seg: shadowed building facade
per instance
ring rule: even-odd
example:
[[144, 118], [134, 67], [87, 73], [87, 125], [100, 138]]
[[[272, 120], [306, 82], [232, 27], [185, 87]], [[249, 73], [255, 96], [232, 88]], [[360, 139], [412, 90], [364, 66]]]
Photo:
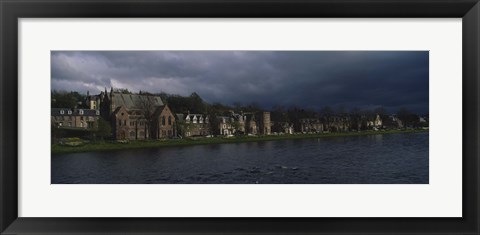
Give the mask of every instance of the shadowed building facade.
[[51, 121], [53, 126], [57, 128], [63, 128], [86, 129], [93, 129], [97, 128], [97, 122], [100, 116], [100, 112], [98, 110], [86, 109], [79, 109], [57, 108], [51, 108]]
[[249, 112], [237, 114], [230, 110], [230, 116], [216, 116], [219, 121], [218, 128], [218, 134], [223, 135], [230, 135], [237, 134], [244, 135], [242, 134], [257, 135], [270, 135], [271, 131], [272, 123], [270, 119], [270, 112], [263, 112], [257, 113], [253, 112]]
[[113, 137], [118, 140], [137, 140], [152, 139], [169, 138], [175, 136], [174, 127], [175, 118], [169, 107], [165, 105], [159, 96], [143, 94], [134, 94], [115, 92], [112, 88], [109, 94], [106, 90], [100, 94], [101, 100], [100, 100], [102, 115], [106, 120], [110, 120], [112, 124]]
[[178, 122], [177, 126], [181, 129], [176, 132], [184, 137], [197, 136], [204, 136], [209, 135], [211, 134], [210, 127], [209, 119], [207, 115], [203, 114], [192, 114], [189, 113], [185, 114], [176, 114]]
[[269, 135], [271, 134], [271, 130], [272, 124], [270, 116], [270, 112], [261, 112], [259, 115], [259, 126], [258, 124], [259, 129], [259, 133], [263, 135]]

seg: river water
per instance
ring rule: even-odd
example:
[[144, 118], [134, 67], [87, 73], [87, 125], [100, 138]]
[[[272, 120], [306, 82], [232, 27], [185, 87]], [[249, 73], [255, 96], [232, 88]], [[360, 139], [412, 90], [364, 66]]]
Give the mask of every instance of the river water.
[[253, 184], [257, 183], [262, 184], [429, 184], [429, 140], [428, 133], [412, 133], [309, 139], [206, 145], [126, 150], [102, 152], [93, 152], [52, 155], [51, 184]]

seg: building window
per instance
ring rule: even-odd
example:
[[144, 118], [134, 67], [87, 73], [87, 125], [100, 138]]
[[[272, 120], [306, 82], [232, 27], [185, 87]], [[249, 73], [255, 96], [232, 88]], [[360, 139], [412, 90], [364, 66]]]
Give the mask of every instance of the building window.
[[72, 113], [72, 111], [70, 110], [68, 110], [68, 114], [71, 115]]
[[166, 136], [166, 131], [164, 129], [162, 132], [162, 136]]
[[165, 125], [165, 118], [166, 117], [162, 116], [162, 125]]
[[126, 120], [124, 120], [124, 124], [126, 127], [127, 123], [126, 125]]
[[131, 131], [130, 133], [130, 137], [135, 137], [135, 132]]
[[81, 108], [79, 111], [80, 116], [81, 115], [85, 114], [84, 113], [84, 112]]
[[172, 120], [170, 115], [168, 118], [168, 125], [172, 125]]
[[[97, 110], [96, 113], [96, 115], [100, 115], [100, 111]], [[95, 108], [95, 107], [94, 106], [94, 108]]]
[[118, 125], [121, 126], [122, 124], [121, 120], [119, 120]]
[[84, 120], [84, 117], [82, 116], [81, 115], [80, 120]]
[[171, 136], [172, 135], [172, 131], [170, 130], [168, 130], [168, 136]]
[[64, 115], [62, 114], [64, 114], [64, 110], [60, 110], [60, 114]]

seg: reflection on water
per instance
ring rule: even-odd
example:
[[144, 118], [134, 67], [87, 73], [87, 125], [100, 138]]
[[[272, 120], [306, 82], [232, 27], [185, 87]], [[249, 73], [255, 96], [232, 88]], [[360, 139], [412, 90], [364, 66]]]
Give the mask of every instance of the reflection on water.
[[76, 153], [52, 156], [52, 184], [72, 183], [93, 184], [173, 184], [292, 184], [425, 184], [429, 183], [428, 133], [409, 133], [407, 134], [397, 134], [291, 140], [193, 146], [127, 150], [104, 152]]

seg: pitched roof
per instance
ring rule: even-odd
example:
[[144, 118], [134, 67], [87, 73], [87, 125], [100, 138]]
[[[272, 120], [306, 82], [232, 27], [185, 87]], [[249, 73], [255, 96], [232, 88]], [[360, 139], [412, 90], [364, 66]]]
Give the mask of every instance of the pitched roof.
[[202, 114], [186, 114], [185, 116], [187, 117], [185, 118], [190, 117], [192, 119], [196, 116], [198, 118], [205, 116]]
[[117, 107], [122, 106], [126, 107], [128, 109], [141, 109], [141, 103], [145, 100], [143, 99], [147, 99], [153, 103], [153, 106], [162, 106], [164, 105], [160, 97], [158, 96], [143, 95], [135, 94], [131, 94], [113, 93], [113, 95], [112, 102], [113, 100], [115, 106]]
[[[60, 108], [51, 108], [51, 116], [99, 116], [100, 114], [98, 110], [90, 109], [80, 109]], [[83, 111], [83, 114], [81, 114], [81, 111]], [[63, 109], [63, 113], [61, 112]], [[70, 114], [69, 112], [70, 110]]]
[[184, 114], [176, 114], [177, 119], [180, 120], [184, 120]]
[[166, 108], [166, 105], [160, 105], [162, 106], [157, 106], [155, 112], [154, 111], [154, 116], [160, 115], [162, 111]]

